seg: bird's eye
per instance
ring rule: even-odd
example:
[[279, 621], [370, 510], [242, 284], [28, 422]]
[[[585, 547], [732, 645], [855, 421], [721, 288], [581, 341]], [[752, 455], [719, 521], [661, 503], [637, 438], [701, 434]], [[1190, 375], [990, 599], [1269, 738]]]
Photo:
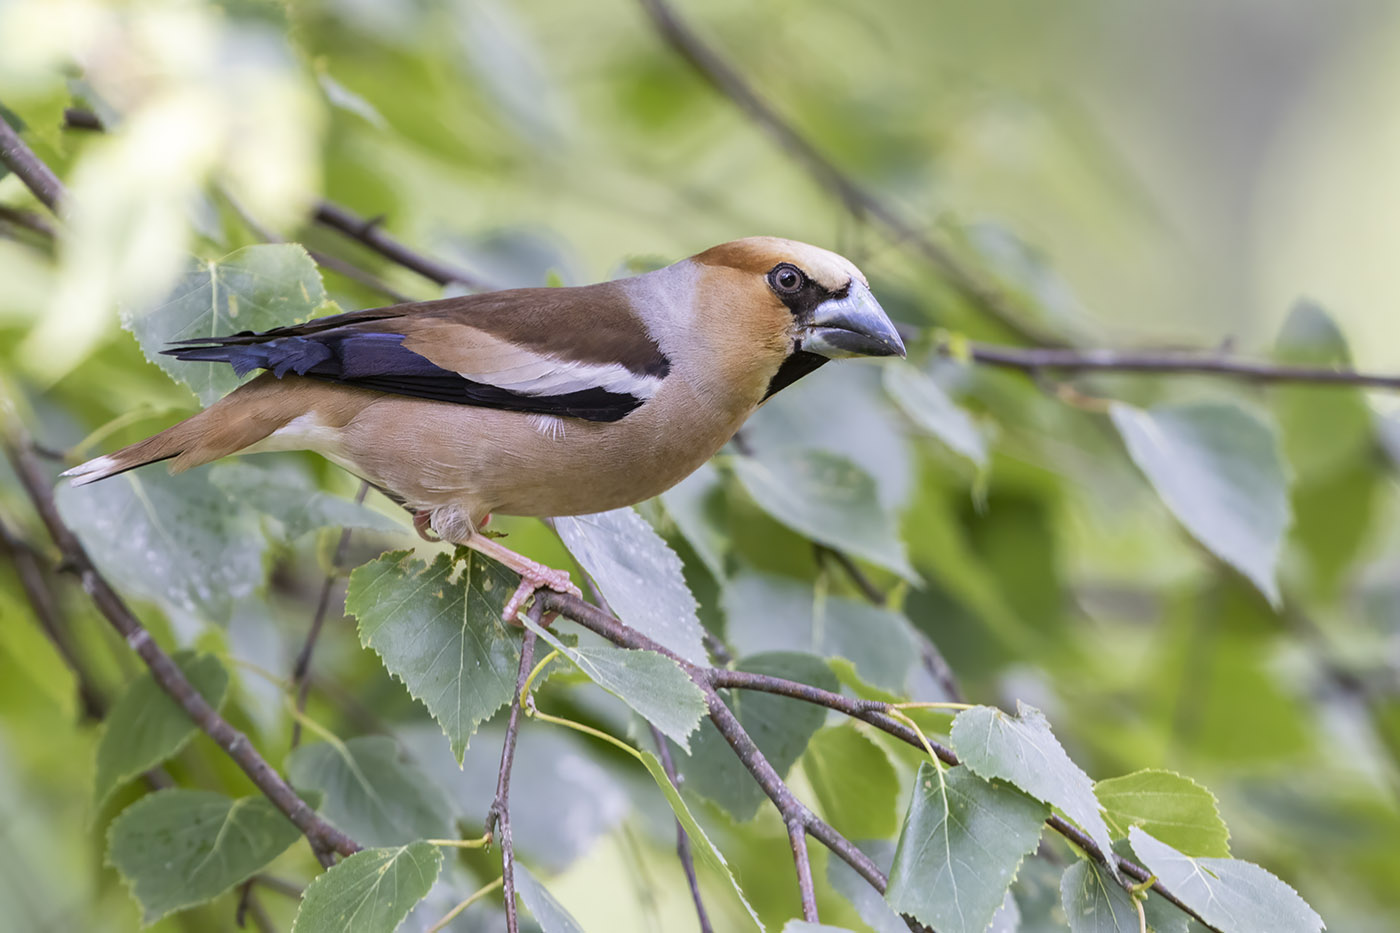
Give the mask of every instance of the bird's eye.
[[792, 295], [799, 291], [805, 282], [805, 278], [799, 269], [789, 264], [784, 263], [777, 266], [769, 273], [769, 280], [773, 288], [781, 295]]

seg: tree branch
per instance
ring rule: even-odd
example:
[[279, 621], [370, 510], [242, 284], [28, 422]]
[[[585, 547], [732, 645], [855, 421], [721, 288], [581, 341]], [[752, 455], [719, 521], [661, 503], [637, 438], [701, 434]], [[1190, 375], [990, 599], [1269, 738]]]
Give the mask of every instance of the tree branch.
[[54, 213], [58, 214], [60, 202], [68, 196], [64, 185], [46, 164], [38, 158], [4, 119], [0, 117], [0, 161], [25, 183], [34, 195]]
[[329, 201], [320, 201], [312, 217], [316, 222], [354, 239], [388, 259], [440, 285], [456, 283], [478, 291], [489, 291], [492, 286], [480, 277], [458, 266], [431, 258], [411, 249], [382, 230], [380, 218], [363, 218], [346, 208]]
[[[517, 681], [507, 723], [498, 775], [497, 790], [486, 819], [486, 832], [499, 842], [502, 860], [503, 896], [507, 933], [518, 933], [518, 923], [514, 877], [513, 873], [514, 857], [509, 805], [510, 783], [522, 709], [522, 692], [525, 688], [533, 663], [537, 637], [533, 631], [526, 630], [523, 635]], [[544, 606], [537, 600], [531, 611], [532, 619], [538, 623]]]
[[848, 211], [856, 217], [872, 219], [898, 243], [908, 243], [944, 276], [958, 292], [1015, 335], [1042, 346], [1062, 346], [1065, 342], [1026, 321], [1001, 292], [903, 216], [898, 210], [842, 171], [788, 121], [738, 71], [684, 22], [666, 0], [639, 0], [663, 39], [710, 85], [739, 108], [810, 174], [817, 184], [835, 193]]
[[[694, 904], [701, 933], [713, 933], [713, 929], [703, 902], [689, 837], [678, 817], [675, 821], [677, 838], [676, 850], [688, 883]], [[663, 769], [672, 785], [677, 791], [681, 790], [683, 783], [682, 777], [676, 768], [669, 744], [664, 734], [655, 725], [649, 725]]]
[[322, 819], [261, 756], [244, 733], [234, 728], [203, 698], [98, 571], [80, 541], [59, 515], [49, 482], [30, 448], [28, 437], [16, 420], [6, 416], [3, 441], [6, 453], [29, 498], [67, 564], [74, 569], [98, 610], [145, 662], [157, 684], [184, 710], [191, 720], [228, 754], [271, 802], [301, 830], [324, 865], [333, 864], [332, 851], [348, 856], [361, 848], [354, 840]]

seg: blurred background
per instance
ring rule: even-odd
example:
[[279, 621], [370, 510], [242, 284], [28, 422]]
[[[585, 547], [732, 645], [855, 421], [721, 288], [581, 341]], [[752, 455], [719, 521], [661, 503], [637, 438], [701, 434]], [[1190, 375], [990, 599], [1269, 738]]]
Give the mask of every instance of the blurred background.
[[[273, 236], [344, 258], [411, 298], [439, 297], [444, 289], [311, 219], [324, 197], [493, 285], [581, 284], [656, 266], [741, 235], [774, 234], [815, 242], [851, 256], [894, 317], [922, 332], [911, 357], [970, 413], [992, 456], [979, 468], [907, 422], [870, 366], [828, 367], [777, 398], [745, 432], [754, 451], [829, 450], [870, 475], [925, 586], [908, 588], [872, 567], [914, 628], [936, 643], [975, 702], [1040, 706], [1075, 759], [1096, 779], [1151, 766], [1182, 770], [1218, 794], [1237, 856], [1258, 861], [1296, 887], [1337, 931], [1386, 931], [1400, 926], [1400, 590], [1394, 395], [1301, 387], [1267, 389], [1193, 377], [1104, 376], [1075, 380], [1074, 393], [1135, 403], [1234, 400], [1276, 428], [1288, 466], [1293, 521], [1280, 562], [1280, 610], [1181, 531], [1132, 464], [1102, 413], [1020, 375], [951, 363], [931, 351], [937, 335], [1019, 345], [1040, 334], [1083, 347], [1195, 348], [1400, 373], [1400, 6], [1380, 0], [1093, 3], [787, 0], [677, 0], [668, 8], [806, 143], [795, 146], [686, 61], [646, 3], [465, 0], [186, 3], [0, 0], [0, 99], [73, 193], [63, 246], [22, 221], [40, 210], [16, 177], [1, 177], [0, 247], [0, 366], [42, 443], [90, 455], [146, 434], [195, 406], [120, 326], [169, 292], [190, 252], [209, 260]], [[0, 567], [0, 916], [25, 918], [17, 929], [136, 929], [140, 914], [103, 858], [102, 829], [141, 787], [94, 807], [91, 763], [98, 730], [75, 706], [73, 678], [36, 629], [12, 568]], [[692, 929], [694, 922], [663, 805], [646, 779], [594, 748], [548, 733], [521, 745], [535, 767], [539, 827], [520, 830], [522, 855], [588, 930]], [[260, 539], [262, 559], [224, 613], [170, 606], [138, 587], [149, 621], [167, 643], [202, 646], [285, 673], [302, 635], [337, 535], [330, 529], [294, 540]], [[458, 775], [435, 728], [343, 624], [326, 632], [311, 711], [345, 737], [371, 730], [353, 711], [368, 707], [478, 818], [488, 803], [499, 737], [488, 725]], [[680, 550], [707, 625], [756, 650], [765, 640], [730, 629], [752, 580], [850, 588], [729, 480], [715, 528], [725, 538], [718, 569], [660, 507], [643, 510]], [[794, 907], [782, 828], [769, 812], [743, 824], [705, 810], [755, 905], [778, 926]], [[62, 604], [104, 689], [113, 693], [136, 672], [71, 585], [59, 583]], [[291, 724], [264, 683], [232, 668], [234, 717], [276, 762]], [[169, 765], [183, 785], [238, 788], [242, 778], [201, 738]], [[995, 321], [920, 244], [925, 242], [1007, 298], [1016, 327]], [[322, 265], [329, 297], [345, 310], [387, 303], [385, 293]], [[233, 929], [233, 896], [159, 922], [158, 930]], [[277, 468], [347, 497], [358, 483], [313, 458], [288, 457]], [[11, 475], [0, 466], [0, 515], [36, 544], [43, 540]], [[568, 560], [546, 530], [508, 522], [518, 547], [543, 560]], [[824, 919], [866, 929], [834, 890], [822, 891]], [[352, 563], [406, 540], [365, 533], [352, 546]], [[559, 700], [607, 724], [618, 715], [561, 687]], [[1021, 891], [1023, 930], [1055, 929], [1052, 908], [1040, 927], [1032, 896]], [[313, 866], [302, 845], [278, 872], [305, 882]], [[95, 115], [107, 132], [64, 126], [70, 107]], [[905, 789], [916, 758], [888, 749]], [[281, 929], [294, 907], [270, 901]], [[487, 914], [459, 929], [492, 929]]]

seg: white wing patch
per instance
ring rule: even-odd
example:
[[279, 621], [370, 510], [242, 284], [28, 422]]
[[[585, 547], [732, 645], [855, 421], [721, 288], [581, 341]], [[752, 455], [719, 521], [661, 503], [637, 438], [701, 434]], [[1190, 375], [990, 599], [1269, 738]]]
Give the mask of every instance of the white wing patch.
[[650, 399], [659, 388], [661, 380], [657, 377], [635, 373], [618, 363], [605, 364], [561, 361], [547, 357], [538, 357], [532, 361], [508, 368], [476, 373], [463, 371], [460, 375], [471, 381], [488, 384], [523, 395], [536, 396], [560, 395], [597, 388], [620, 394], [629, 394], [640, 399]]

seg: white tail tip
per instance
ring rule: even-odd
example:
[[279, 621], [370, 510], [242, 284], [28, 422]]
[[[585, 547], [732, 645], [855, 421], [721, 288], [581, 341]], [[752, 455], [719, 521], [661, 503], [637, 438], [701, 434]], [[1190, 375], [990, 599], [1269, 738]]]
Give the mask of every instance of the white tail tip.
[[85, 462], [62, 473], [61, 476], [70, 477], [72, 486], [82, 486], [105, 478], [120, 470], [118, 463], [114, 457], [104, 455]]

